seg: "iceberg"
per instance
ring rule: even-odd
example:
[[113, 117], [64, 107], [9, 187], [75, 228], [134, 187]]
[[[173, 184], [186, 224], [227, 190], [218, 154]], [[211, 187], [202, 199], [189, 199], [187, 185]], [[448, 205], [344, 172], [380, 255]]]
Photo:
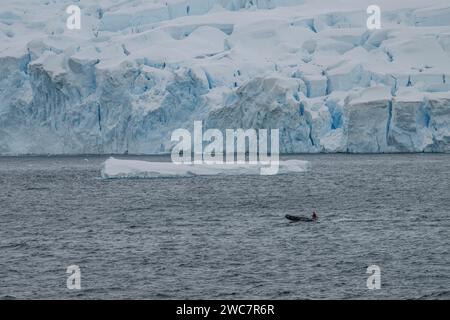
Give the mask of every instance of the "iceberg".
[[[102, 178], [106, 179], [121, 178], [152, 178], [175, 177], [205, 176], [242, 175], [260, 175], [262, 167], [268, 166], [263, 164], [248, 164], [250, 163], [240, 164], [235, 163], [227, 164], [177, 164], [170, 162], [155, 162], [135, 160], [122, 160], [111, 157], [104, 162], [102, 166], [101, 173]], [[278, 174], [288, 174], [301, 173], [307, 171], [309, 165], [309, 161], [297, 160], [286, 160], [278, 162], [279, 167]]]

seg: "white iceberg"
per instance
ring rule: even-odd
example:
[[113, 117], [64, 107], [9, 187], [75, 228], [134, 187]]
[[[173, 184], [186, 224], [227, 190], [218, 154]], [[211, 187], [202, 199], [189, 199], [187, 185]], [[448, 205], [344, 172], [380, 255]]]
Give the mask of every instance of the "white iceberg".
[[[135, 160], [122, 160], [111, 157], [103, 163], [101, 173], [102, 178], [106, 179], [121, 178], [150, 178], [173, 177], [182, 177], [212, 175], [261, 175], [261, 169], [268, 166], [260, 163], [256, 164], [239, 164], [235, 163], [231, 164], [177, 164], [170, 162], [154, 162]], [[309, 161], [297, 160], [278, 161], [279, 169], [277, 174], [299, 173], [307, 171], [309, 165]]]

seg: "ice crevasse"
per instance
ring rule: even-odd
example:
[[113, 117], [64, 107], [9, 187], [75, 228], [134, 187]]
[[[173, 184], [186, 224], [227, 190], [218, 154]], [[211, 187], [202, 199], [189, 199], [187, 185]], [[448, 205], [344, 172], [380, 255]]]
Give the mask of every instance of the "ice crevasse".
[[377, 4], [382, 8], [382, 29], [370, 31], [366, 26], [368, 0], [319, 1], [305, 0], [184, 0], [149, 1], [79, 0], [82, 26], [80, 30], [67, 30], [65, 8], [74, 1], [4, 0], [0, 9], [0, 154], [35, 154], [124, 153], [149, 154], [170, 152], [173, 144], [170, 140], [171, 132], [178, 128], [192, 129], [194, 120], [202, 120], [206, 128], [263, 128], [280, 130], [280, 151], [284, 153], [351, 152], [450, 152], [450, 5], [449, 1], [379, 0]]

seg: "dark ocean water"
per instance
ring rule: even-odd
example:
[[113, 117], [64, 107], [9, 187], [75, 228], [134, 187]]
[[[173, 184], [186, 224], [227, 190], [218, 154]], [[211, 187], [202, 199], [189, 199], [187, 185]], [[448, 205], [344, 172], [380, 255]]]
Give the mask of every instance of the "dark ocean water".
[[[411, 298], [450, 299], [450, 155], [420, 155], [306, 155], [287, 157], [309, 160], [311, 165], [307, 173], [272, 176], [235, 176], [149, 179], [105, 180], [100, 179], [100, 165], [107, 157], [0, 157], [0, 298], [70, 299], [75, 298], [146, 298], [150, 299], [193, 298], [273, 298], [277, 299], [312, 298], [367, 299], [390, 298]], [[381, 290], [368, 290], [366, 268], [373, 263], [381, 268]], [[70, 264], [81, 267], [81, 290], [68, 290], [66, 269]], [[309, 214], [315, 207], [321, 220], [317, 223], [290, 223], [284, 218], [285, 214]], [[152, 161], [169, 161], [168, 157], [121, 157], [145, 159]]]

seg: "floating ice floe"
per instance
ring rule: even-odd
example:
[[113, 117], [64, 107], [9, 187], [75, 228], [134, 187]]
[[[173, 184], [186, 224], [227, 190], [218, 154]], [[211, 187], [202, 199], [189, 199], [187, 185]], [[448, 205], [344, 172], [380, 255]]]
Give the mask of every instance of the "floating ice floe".
[[[263, 164], [251, 164], [247, 163], [243, 164], [177, 164], [170, 162], [155, 162], [132, 160], [124, 160], [116, 159], [111, 157], [103, 163], [101, 173], [102, 178], [106, 179], [119, 178], [149, 178], [172, 177], [182, 177], [211, 175], [261, 175], [261, 169], [268, 166]], [[278, 161], [278, 174], [300, 173], [306, 171], [309, 165], [309, 161], [297, 160]]]

